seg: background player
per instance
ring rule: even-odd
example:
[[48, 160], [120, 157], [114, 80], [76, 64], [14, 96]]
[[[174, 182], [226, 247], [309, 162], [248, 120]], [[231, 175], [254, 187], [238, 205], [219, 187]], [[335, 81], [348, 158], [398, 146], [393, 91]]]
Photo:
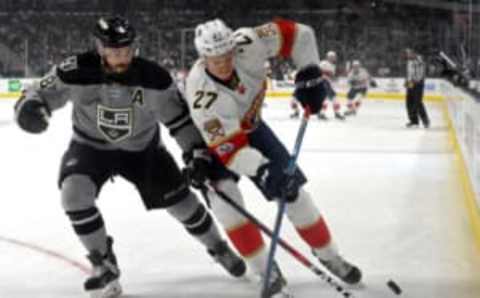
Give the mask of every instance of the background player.
[[93, 265], [94, 273], [84, 284], [84, 289], [94, 297], [117, 297], [122, 292], [119, 282], [120, 270], [112, 248], [113, 238], [108, 236], [100, 210], [96, 207], [95, 200], [102, 186], [111, 177], [119, 174], [136, 186], [148, 211], [163, 207], [186, 228], [188, 232], [208, 248], [209, 253], [225, 267], [232, 275], [239, 276], [245, 273], [245, 263], [234, 254], [220, 236], [211, 216], [188, 187], [174, 160], [160, 140], [158, 121], [164, 124], [184, 151], [188, 151], [204, 142], [189, 118], [188, 111], [169, 73], [156, 64], [139, 57], [134, 57], [136, 34], [134, 29], [125, 19], [118, 17], [99, 18], [95, 28], [96, 51], [87, 52], [67, 59], [34, 85], [26, 90], [15, 106], [16, 120], [21, 128], [31, 133], [40, 133], [47, 129], [49, 117], [53, 111], [61, 108], [70, 100], [73, 105], [73, 138], [62, 160], [59, 182], [63, 206], [79, 239], [89, 253], [88, 258]]
[[355, 115], [361, 105], [363, 98], [367, 96], [368, 88], [369, 84], [373, 84], [374, 80], [371, 80], [370, 75], [366, 69], [360, 65], [360, 61], [354, 60], [352, 63], [352, 68], [348, 74], [348, 83], [350, 88], [347, 94], [347, 101], [348, 99], [347, 107], [348, 109], [345, 113], [346, 116], [351, 115]]
[[293, 97], [290, 102], [290, 108], [292, 109], [292, 113], [290, 114], [290, 118], [295, 119], [300, 117], [300, 108], [298, 103]]
[[326, 81], [327, 93], [327, 101], [324, 101], [321, 111], [318, 114], [318, 118], [322, 120], [328, 120], [326, 113], [328, 106], [328, 101], [332, 104], [335, 118], [341, 120], [345, 120], [345, 117], [340, 113], [341, 108], [340, 104], [336, 98], [336, 93], [333, 87], [333, 83], [336, 78], [336, 70], [337, 54], [333, 51], [329, 51], [326, 56], [325, 60], [320, 61], [320, 67], [322, 71], [323, 77]]
[[[290, 101], [290, 107], [292, 110], [292, 114], [290, 114], [290, 118], [295, 119], [300, 117], [300, 105], [293, 95], [292, 98]], [[296, 76], [297, 70], [291, 70], [288, 74], [288, 78], [289, 80], [294, 81], [294, 79]]]
[[[197, 26], [195, 33], [195, 45], [200, 57], [190, 71], [187, 80], [187, 99], [193, 120], [202, 134], [216, 160], [228, 168], [232, 176], [243, 175], [250, 177], [267, 199], [272, 200], [281, 197], [288, 201], [286, 214], [299, 234], [322, 264], [334, 274], [347, 283], [358, 283], [361, 278], [360, 270], [346, 261], [338, 254], [325, 221], [316, 207], [310, 194], [303, 189], [306, 179], [299, 167], [293, 176], [286, 175], [284, 171], [289, 160], [290, 154], [274, 133], [261, 118], [261, 110], [265, 95], [265, 84], [266, 72], [263, 66], [265, 61], [271, 57], [292, 58], [299, 70], [296, 76], [296, 85], [295, 96], [302, 105], [309, 107], [313, 113], [318, 112], [325, 96], [325, 83], [320, 68], [315, 36], [311, 27], [287, 20], [280, 19], [255, 28], [242, 28], [234, 32], [220, 20], [217, 19]], [[262, 276], [266, 266], [266, 250], [258, 228], [217, 197], [211, 196], [211, 206], [216, 216], [224, 226], [232, 242], [249, 264]], [[240, 204], [244, 205], [242, 196], [233, 179], [226, 177], [216, 182], [216, 187], [225, 192]], [[274, 295], [281, 294], [288, 295], [283, 287], [285, 283], [276, 265], [267, 297], [285, 297]]]

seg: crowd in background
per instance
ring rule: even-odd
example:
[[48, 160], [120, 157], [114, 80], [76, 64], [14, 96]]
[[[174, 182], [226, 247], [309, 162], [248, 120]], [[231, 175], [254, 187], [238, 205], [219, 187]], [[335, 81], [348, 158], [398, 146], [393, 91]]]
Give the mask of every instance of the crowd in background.
[[[321, 56], [331, 49], [338, 53], [340, 73], [351, 60], [358, 59], [376, 76], [399, 76], [404, 74], [404, 64], [401, 53], [407, 47], [417, 49], [428, 62], [441, 50], [469, 66], [474, 74], [479, 69], [479, 34], [471, 34], [472, 25], [459, 14], [448, 10], [419, 8], [406, 5], [370, 2], [366, 7], [362, 1], [347, 1], [350, 5], [341, 5], [342, 1], [332, 1], [335, 5], [323, 6], [316, 1], [261, 1], [255, 4], [250, 1], [237, 2], [234, 7], [228, 6], [229, 1], [211, 0], [182, 1], [122, 0], [83, 0], [46, 1], [28, 0], [4, 0], [0, 4], [0, 77], [34, 77], [40, 75], [69, 55], [83, 51], [93, 47], [91, 32], [95, 21], [99, 16], [107, 14], [125, 14], [138, 29], [140, 52], [142, 56], [156, 61], [173, 70], [188, 68], [197, 56], [193, 46], [193, 29], [198, 23], [214, 17], [222, 17], [232, 28], [257, 25], [277, 17], [285, 17], [311, 25], [315, 31]], [[276, 76], [290, 64], [272, 63]], [[436, 71], [434, 63], [429, 63], [429, 75], [434, 75]]]

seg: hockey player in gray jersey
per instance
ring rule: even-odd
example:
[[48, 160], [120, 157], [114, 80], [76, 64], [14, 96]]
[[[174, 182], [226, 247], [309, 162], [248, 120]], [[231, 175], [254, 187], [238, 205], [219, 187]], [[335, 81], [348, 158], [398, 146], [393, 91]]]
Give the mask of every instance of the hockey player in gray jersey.
[[216, 226], [207, 210], [189, 189], [176, 163], [160, 140], [158, 121], [165, 125], [184, 152], [192, 151], [197, 146], [204, 146], [202, 138], [192, 122], [186, 105], [167, 71], [154, 63], [134, 56], [136, 35], [133, 27], [122, 17], [99, 18], [95, 28], [96, 50], [71, 57], [52, 69], [46, 76], [37, 83], [25, 90], [15, 107], [16, 121], [22, 129], [32, 133], [40, 133], [46, 130], [52, 112], [63, 107], [69, 100], [73, 105], [73, 134], [70, 145], [62, 160], [59, 182], [63, 206], [80, 240], [89, 253], [88, 258], [93, 266], [93, 275], [86, 280], [84, 288], [93, 297], [118, 297], [122, 291], [119, 282], [120, 271], [112, 248], [113, 238], [107, 235], [101, 213], [94, 202], [102, 186], [111, 176], [120, 175], [136, 186], [147, 210], [165, 208], [167, 212], [183, 224], [187, 231], [205, 245], [210, 255], [234, 276], [244, 275], [246, 268], [244, 262], [233, 252], [219, 234]]

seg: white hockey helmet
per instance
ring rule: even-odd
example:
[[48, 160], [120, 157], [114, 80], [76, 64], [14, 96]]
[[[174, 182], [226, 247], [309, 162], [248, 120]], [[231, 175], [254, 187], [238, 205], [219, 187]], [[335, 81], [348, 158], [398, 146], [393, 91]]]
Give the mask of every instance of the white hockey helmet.
[[328, 51], [327, 54], [327, 58], [336, 58], [337, 56], [336, 52], [332, 51]]
[[361, 64], [359, 60], [353, 60], [352, 63], [352, 67], [360, 67]]
[[199, 25], [195, 28], [195, 38], [194, 42], [197, 51], [200, 56], [217, 56], [222, 55], [232, 50], [235, 46], [235, 41], [233, 36], [233, 32], [221, 19], [215, 19]]

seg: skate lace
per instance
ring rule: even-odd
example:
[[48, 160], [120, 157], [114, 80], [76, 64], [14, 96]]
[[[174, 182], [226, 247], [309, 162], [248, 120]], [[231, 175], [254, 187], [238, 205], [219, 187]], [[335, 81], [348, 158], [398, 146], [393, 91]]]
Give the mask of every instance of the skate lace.
[[94, 266], [93, 268], [92, 277], [100, 277], [109, 272], [114, 275], [116, 276], [120, 275], [120, 271], [118, 267], [114, 264], [108, 260], [104, 260], [102, 264], [97, 266]]
[[88, 256], [88, 257], [91, 262], [93, 266], [93, 273], [92, 275], [97, 277], [101, 276], [107, 272], [111, 272], [115, 275], [119, 275], [120, 273], [118, 266], [116, 264], [114, 257], [110, 254], [105, 257], [103, 257], [97, 252], [93, 252], [92, 254]]
[[108, 259], [106, 259], [103, 261], [103, 265], [102, 267], [106, 270], [104, 271], [109, 271], [116, 275], [119, 275], [120, 273], [118, 266], [113, 262]]

